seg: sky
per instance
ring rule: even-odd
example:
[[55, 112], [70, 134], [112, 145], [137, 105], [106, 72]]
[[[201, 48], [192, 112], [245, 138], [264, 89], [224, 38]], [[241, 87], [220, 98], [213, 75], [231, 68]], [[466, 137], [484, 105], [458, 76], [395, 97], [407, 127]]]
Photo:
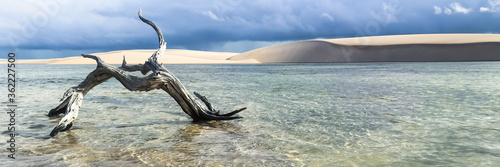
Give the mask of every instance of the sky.
[[157, 37], [153, 29], [139, 20], [137, 14], [140, 8], [144, 17], [156, 23], [162, 31], [169, 49], [183, 49], [225, 52], [244, 52], [261, 47], [302, 40], [389, 35], [444, 33], [500, 33], [500, 0], [470, 0], [466, 1], [456, 0], [285, 0], [182, 0], [144, 0], [140, 1], [124, 0], [89, 0], [81, 1], [51, 0], [20, 0], [16, 1], [0, 0], [0, 51], [16, 53], [17, 58], [30, 59], [66, 57], [107, 51], [133, 49], [156, 49], [158, 45]]

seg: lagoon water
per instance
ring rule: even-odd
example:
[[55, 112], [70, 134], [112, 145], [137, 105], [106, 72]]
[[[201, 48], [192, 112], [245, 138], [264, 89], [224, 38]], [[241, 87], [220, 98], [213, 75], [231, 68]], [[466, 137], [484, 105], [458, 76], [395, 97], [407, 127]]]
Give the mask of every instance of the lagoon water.
[[[47, 112], [59, 104], [59, 100], [67, 89], [78, 84], [94, 69], [96, 65], [18, 65], [16, 73], [17, 81], [16, 148], [16, 160], [7, 159], [6, 127], [8, 122], [8, 115], [4, 113], [1, 119], [4, 125], [0, 152], [3, 165], [10, 166], [240, 166], [492, 166], [500, 164], [500, 62], [463, 62], [459, 63], [370, 63], [348, 64], [271, 64], [249, 65], [164, 65], [179, 78], [189, 91], [196, 91], [205, 96], [221, 111], [230, 111], [243, 107], [249, 108], [239, 114], [244, 118], [236, 120], [193, 123], [168, 94], [160, 90], [145, 92], [130, 92], [114, 79], [97, 86], [86, 95], [78, 116], [71, 130], [49, 139], [49, 133], [61, 117], [51, 118], [46, 116]], [[6, 75], [1, 83], [6, 86]]]

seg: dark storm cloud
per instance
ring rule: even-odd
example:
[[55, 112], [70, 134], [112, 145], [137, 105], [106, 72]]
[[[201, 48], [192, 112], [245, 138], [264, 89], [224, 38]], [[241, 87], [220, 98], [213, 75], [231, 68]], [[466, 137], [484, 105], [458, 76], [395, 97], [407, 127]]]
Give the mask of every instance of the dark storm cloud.
[[[30, 54], [24, 58], [37, 58], [69, 56], [75, 56], [83, 52], [107, 51], [125, 49], [154, 49], [158, 45], [156, 35], [152, 29], [137, 18], [137, 12], [141, 7], [144, 16], [159, 25], [165, 36], [169, 48], [218, 51], [232, 51], [241, 52], [280, 42], [321, 38], [331, 38], [384, 35], [435, 33], [498, 33], [500, 29], [500, 0], [466, 1], [456, 1], [452, 0], [434, 1], [429, 0], [419, 1], [380, 0], [360, 1], [341, 0], [337, 1], [323, 0], [257, 0], [253, 1], [233, 0], [220, 0], [212, 1], [198, 0], [176, 1], [97, 1], [69, 2], [53, 0], [45, 1], [18, 1], [4, 2], [1, 6], [0, 29], [3, 33], [0, 48], [7, 50], [16, 49]], [[45, 55], [36, 55], [38, 50]]]

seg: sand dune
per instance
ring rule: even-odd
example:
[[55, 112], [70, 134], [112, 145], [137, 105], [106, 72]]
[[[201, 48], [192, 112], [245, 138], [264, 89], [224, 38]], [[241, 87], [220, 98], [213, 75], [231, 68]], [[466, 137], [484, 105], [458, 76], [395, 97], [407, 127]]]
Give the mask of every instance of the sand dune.
[[325, 62], [425, 62], [448, 61], [496, 61], [500, 60], [500, 34], [425, 34], [421, 35], [409, 35], [383, 36], [352, 38], [302, 41], [262, 48], [243, 53], [229, 58], [229, 60], [256, 60], [262, 63], [302, 63]]
[[[368, 37], [316, 40], [294, 42], [285, 44], [266, 47], [239, 54], [237, 53], [196, 51], [190, 50], [167, 49], [164, 55], [161, 57], [160, 62], [166, 64], [211, 64], [244, 63], [283, 63], [346, 62], [425, 62], [448, 61], [500, 61], [500, 34], [421, 34], [417, 35], [380, 36]], [[99, 56], [106, 62], [110, 64], [121, 64], [124, 55], [129, 64], [133, 64], [144, 63], [151, 55], [155, 50], [127, 50], [98, 53], [92, 54]], [[79, 57], [71, 57], [54, 59], [32, 60], [19, 60], [18, 63], [44, 64], [95, 64], [94, 60]], [[6, 61], [1, 61], [0, 63], [6, 63]]]
[[[169, 64], [217, 64], [240, 63], [259, 63], [252, 59], [247, 59], [240, 61], [230, 61], [226, 59], [239, 53], [219, 52], [193, 51], [194, 50], [167, 49], [164, 54], [159, 61], [160, 63]], [[121, 64], [124, 55], [128, 64], [136, 64], [143, 63], [153, 54], [155, 50], [151, 49], [152, 50], [125, 50], [97, 53], [91, 54], [98, 56], [103, 60], [109, 64]], [[86, 58], [79, 56], [62, 58], [52, 59], [26, 60], [18, 60], [18, 63], [25, 64], [97, 64], [94, 60]]]

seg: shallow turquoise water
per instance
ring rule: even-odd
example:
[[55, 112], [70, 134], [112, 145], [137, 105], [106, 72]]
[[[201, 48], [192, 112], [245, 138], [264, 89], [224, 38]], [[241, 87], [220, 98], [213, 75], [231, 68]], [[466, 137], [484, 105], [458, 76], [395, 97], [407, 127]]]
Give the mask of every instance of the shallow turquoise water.
[[[61, 117], [49, 118], [45, 116], [56, 105], [67, 88], [79, 84], [96, 65], [19, 65], [17, 76], [18, 113], [16, 117], [17, 147], [16, 160], [7, 160], [7, 142], [0, 142], [3, 165], [48, 166], [186, 166], [346, 166], [493, 166], [500, 163], [500, 62], [469, 62], [464, 63], [371, 63], [349, 64], [275, 64], [253, 65], [164, 65], [180, 79], [189, 91], [196, 91], [208, 98], [218, 110], [229, 111], [243, 107], [249, 108], [238, 115], [245, 117], [237, 120], [193, 123], [168, 94], [158, 90], [147, 92], [130, 92], [114, 79], [96, 87], [85, 96], [79, 115], [72, 129], [49, 139], [48, 134]], [[2, 122], [8, 122], [7, 116], [1, 116]], [[5, 86], [6, 80], [4, 75], [1, 83]], [[5, 126], [2, 135], [7, 135]]]

